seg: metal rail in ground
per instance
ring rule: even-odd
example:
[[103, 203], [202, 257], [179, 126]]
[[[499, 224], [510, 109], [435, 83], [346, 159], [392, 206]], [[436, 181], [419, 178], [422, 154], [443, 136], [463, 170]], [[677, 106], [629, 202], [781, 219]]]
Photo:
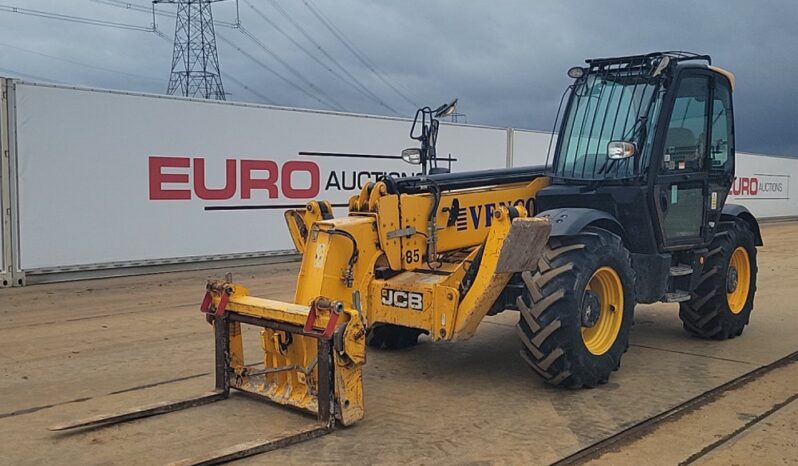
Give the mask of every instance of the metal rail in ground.
[[[652, 417], [646, 419], [632, 426], [572, 454], [553, 463], [552, 466], [562, 466], [580, 464], [599, 457], [605, 452], [609, 450], [638, 439], [655, 430], [657, 426], [677, 416], [693, 411], [718, 399], [725, 394], [760, 378], [774, 370], [798, 361], [798, 350], [772, 363], [755, 369], [672, 408]], [[716, 446], [728, 440], [728, 438], [722, 438], [709, 447]], [[772, 414], [772, 409], [765, 414]], [[732, 435], [736, 435], [736, 431]]]
[[229, 397], [231, 387], [247, 395], [259, 398], [264, 396], [231, 385], [230, 376], [234, 371], [230, 363], [229, 347], [230, 337], [230, 323], [236, 322], [315, 337], [318, 342], [318, 405], [317, 422], [275, 436], [242, 443], [208, 453], [197, 457], [181, 460], [170, 464], [182, 466], [218, 464], [273, 450], [318, 437], [332, 432], [335, 426], [334, 399], [334, 369], [331, 339], [315, 334], [305, 334], [302, 327], [276, 322], [261, 318], [228, 312], [214, 320], [215, 358], [215, 390], [204, 394], [177, 400], [156, 403], [52, 426], [47, 429], [58, 432], [108, 426], [203, 405], [223, 400]]

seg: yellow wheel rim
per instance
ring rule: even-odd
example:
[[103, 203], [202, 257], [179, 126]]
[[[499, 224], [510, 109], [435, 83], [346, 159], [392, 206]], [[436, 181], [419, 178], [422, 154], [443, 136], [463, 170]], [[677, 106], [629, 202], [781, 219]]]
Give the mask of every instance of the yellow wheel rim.
[[584, 343], [589, 352], [595, 355], [602, 355], [610, 349], [616, 340], [622, 325], [624, 308], [623, 285], [617, 272], [610, 267], [605, 266], [596, 270], [589, 281], [585, 291], [584, 299], [597, 299], [599, 311], [597, 319], [588, 326], [584, 319], [584, 303], [580, 315], [582, 322], [581, 332]]
[[737, 247], [732, 254], [728, 267], [727, 280], [727, 299], [729, 307], [732, 313], [739, 314], [745, 306], [749, 294], [751, 275], [750, 259], [746, 249], [742, 247]]

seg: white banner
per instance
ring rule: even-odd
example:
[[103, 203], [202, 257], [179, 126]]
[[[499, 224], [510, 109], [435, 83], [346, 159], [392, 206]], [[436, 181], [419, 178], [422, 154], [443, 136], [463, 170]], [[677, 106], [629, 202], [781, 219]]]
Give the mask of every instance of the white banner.
[[[5, 180], [3, 179], [2, 170], [0, 170], [0, 273], [6, 271], [6, 265], [4, 259], [6, 248], [7, 240], [5, 237], [5, 233], [6, 229], [4, 224], [7, 218], [6, 213], [7, 208], [5, 204], [4, 194], [5, 190], [4, 185]], [[0, 138], [3, 138], [3, 133], [8, 129], [0, 126]]]
[[552, 138], [550, 133], [546, 132], [513, 129], [513, 149], [512, 166], [517, 167], [544, 165], [546, 162], [547, 152], [551, 141], [553, 153], [556, 138]]
[[[283, 220], [283, 210], [320, 197], [341, 206], [365, 184], [386, 173], [405, 174], [417, 173], [418, 167], [404, 163], [398, 156], [402, 148], [418, 145], [408, 137], [411, 121], [273, 108], [261, 106], [138, 95], [18, 83], [16, 87], [21, 269], [26, 270], [93, 264], [294, 249]], [[451, 161], [453, 170], [462, 171], [506, 166], [506, 130], [441, 124], [437, 154]]]
[[[0, 274], [7, 271], [10, 264], [6, 264], [6, 249], [11, 241], [11, 239], [6, 237], [6, 232], [10, 227], [10, 199], [7, 199], [8, 180], [5, 179], [7, 167], [10, 162], [10, 152], [7, 146], [9, 139], [10, 125], [7, 114], [8, 108], [8, 97], [7, 86], [9, 82], [7, 79], [0, 77], [0, 91], [3, 93], [0, 96]], [[0, 280], [0, 285], [4, 284]]]
[[[285, 251], [293, 247], [284, 225], [283, 210], [319, 197], [342, 207], [366, 183], [386, 173], [413, 174], [419, 167], [405, 164], [398, 156], [402, 148], [418, 145], [408, 138], [410, 120], [316, 112], [251, 105], [61, 87], [16, 82], [17, 165], [20, 269], [27, 271], [53, 270], [112, 263], [135, 264], [140, 261], [174, 262], [183, 258]], [[737, 179], [729, 201], [746, 205], [758, 218], [798, 216], [798, 204], [789, 194], [790, 177], [798, 176], [798, 159], [737, 153]], [[457, 171], [505, 167], [507, 159], [508, 132], [504, 129], [442, 124], [437, 153]], [[513, 166], [544, 164], [550, 136], [544, 132], [512, 130]]]
[[754, 173], [749, 175], [737, 176], [733, 183], [730, 195], [738, 199], [752, 198], [763, 199], [789, 199], [789, 189], [790, 175], [775, 175]]
[[798, 216], [798, 198], [790, 193], [790, 179], [798, 176], [798, 158], [771, 156], [737, 152], [735, 178], [729, 197], [729, 202], [745, 205], [757, 218], [782, 217], [793, 217]]

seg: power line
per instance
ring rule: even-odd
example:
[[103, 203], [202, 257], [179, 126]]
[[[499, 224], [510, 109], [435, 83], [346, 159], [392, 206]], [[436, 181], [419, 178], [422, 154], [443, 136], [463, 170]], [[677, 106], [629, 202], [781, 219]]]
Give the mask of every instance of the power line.
[[339, 79], [366, 97], [371, 99], [392, 112], [398, 115], [397, 111], [384, 102], [377, 96], [367, 89], [359, 87], [357, 80], [350, 78], [352, 80], [348, 80], [343, 76], [324, 63], [315, 55], [295, 39], [248, 0], [243, 1], [259, 16], [313, 60], [331, 74]]
[[346, 109], [339, 103], [325, 92], [320, 89], [306, 78], [301, 73], [280, 57], [244, 27], [240, 24], [238, 29], [242, 34], [248, 38], [260, 48], [266, 52], [291, 72], [291, 73], [326, 100], [333, 105], [327, 104], [337, 110], [341, 110], [346, 111]]
[[[246, 56], [288, 83], [326, 106], [340, 110], [346, 110], [339, 102], [313, 84], [298, 71], [279, 56], [239, 23], [230, 23], [218, 21], [214, 21], [215, 25], [237, 29], [286, 68], [300, 80], [325, 99], [314, 95], [245, 52], [228, 40], [224, 39], [227, 43]], [[152, 32], [162, 39], [169, 41], [168, 37], [157, 29], [155, 22], [150, 28], [133, 24], [123, 23], [17, 7], [0, 4], [0, 11], [82, 24], [145, 32]], [[376, 68], [368, 63], [368, 58], [358, 53], [343, 37], [329, 21], [325, 20], [322, 14], [314, 9], [308, 2], [303, 0], [306, 5], [317, 18], [340, 40], [345, 44], [349, 50], [387, 85], [413, 105], [415, 104], [377, 72]], [[99, 3], [148, 13], [152, 10], [142, 6], [119, 0], [90, 0]], [[390, 110], [396, 112], [365, 87], [347, 71], [344, 72], [348, 76], [362, 87], [362, 91]], [[335, 60], [316, 42], [312, 41], [336, 66], [346, 70]], [[157, 13], [175, 17], [177, 15], [157, 9]], [[309, 38], [305, 30], [300, 30], [304, 35]], [[246, 89], [251, 91], [250, 87], [242, 86]], [[117, 72], [113, 70], [102, 69], [106, 71]], [[292, 24], [297, 25], [291, 18]]]
[[244, 56], [276, 76], [287, 84], [301, 92], [325, 106], [329, 108], [333, 108], [330, 104], [322, 100], [317, 96], [312, 94], [302, 87], [298, 85], [292, 80], [279, 73], [268, 65], [242, 49], [233, 42], [225, 37], [225, 36], [217, 32], [217, 38], [226, 43]]
[[144, 6], [120, 0], [88, 0], [94, 3], [103, 4], [109, 6], [119, 7], [135, 11], [139, 11], [143, 12], [150, 13], [154, 10], [156, 13], [169, 16], [175, 16], [177, 15], [164, 10], [158, 9], [153, 6], [152, 9]]
[[[215, 30], [213, 23], [212, 5], [216, 0], [154, 0], [154, 3], [166, 3], [175, 4], [177, 9], [171, 70], [167, 91], [169, 95], [179, 94], [186, 97], [194, 97], [199, 96], [206, 99], [225, 100], [226, 97], [222, 80], [216, 45]], [[153, 28], [155, 29], [155, 19], [153, 19]]]
[[157, 78], [111, 69], [97, 66], [73, 60], [44, 53], [5, 43], [0, 43], [0, 46], [10, 48], [24, 52], [41, 56], [51, 59], [60, 61], [83, 67], [90, 68], [107, 72], [119, 74], [146, 80], [162, 82], [162, 80]]
[[344, 74], [354, 82], [358, 84], [364, 92], [374, 95], [365, 85], [337, 60], [317, 41], [278, 3], [274, 0], [269, 0], [270, 4], [279, 12], [311, 43]]
[[0, 68], [0, 72], [9, 73], [8, 77], [14, 78], [12, 77], [18, 76], [23, 78], [27, 78], [35, 80], [40, 81], [55, 83], [63, 83], [60, 81], [54, 80], [50, 78], [47, 78], [31, 74], [25, 73], [10, 69], [4, 68]]
[[259, 92], [251, 88], [242, 82], [225, 72], [221, 72], [224, 79], [230, 81], [254, 95], [260, 98], [265, 102], [272, 105], [278, 105], [273, 100]]
[[169, 38], [166, 34], [160, 33], [160, 31], [156, 31], [156, 36], [162, 39], [168, 43], [171, 44], [173, 44], [173, 39]]
[[[154, 11], [156, 14], [169, 17], [174, 19], [177, 15], [171, 12], [153, 7], [152, 8], [121, 0], [89, 0], [89, 1], [100, 4], [122, 8], [134, 11], [142, 12], [150, 14]], [[214, 26], [226, 27], [233, 29], [237, 27], [237, 24], [232, 22], [222, 21], [214, 19], [213, 22]]]
[[[0, 46], [2, 46], [18, 50], [77, 65], [109, 72], [126, 75], [148, 80], [161, 82], [162, 79], [135, 74], [96, 66], [39, 52], [8, 44], [0, 43]], [[221, 73], [225, 79], [230, 81], [261, 99], [268, 104], [276, 105], [276, 103], [266, 96], [256, 91], [227, 73]], [[42, 81], [59, 82], [48, 78], [28, 74], [12, 70], [0, 68], [0, 70], [9, 73]]]
[[[292, 87], [325, 106], [334, 110], [340, 110], [344, 108], [328, 96], [324, 99], [325, 94], [304, 78], [298, 71], [283, 60], [239, 23], [231, 23], [214, 20], [214, 25], [237, 29], [288, 69], [301, 81], [306, 82], [310, 88], [316, 90], [322, 97], [318, 96], [299, 85], [293, 80], [283, 75], [265, 63], [235, 44], [235, 43], [217, 32], [217, 37], [247, 58], [268, 71]], [[149, 8], [121, 0], [89, 0], [97, 3], [148, 13], [154, 11]], [[176, 14], [155, 8], [155, 13], [175, 18]], [[258, 96], [269, 102], [274, 102], [262, 95]], [[252, 92], [252, 88], [244, 87], [248, 90]], [[156, 27], [152, 28], [157, 31]]]
[[303, 0], [304, 4], [319, 21], [363, 64], [380, 80], [415, 108], [420, 106], [410, 98], [393, 83], [386, 78], [382, 73], [377, 70], [376, 64], [372, 61], [350, 41], [344, 36], [343, 32], [334, 25], [331, 20], [324, 15], [310, 0]]
[[335, 27], [330, 20], [325, 17], [309, 0], [302, 0], [305, 5], [311, 12], [338, 40], [365, 66], [379, 79], [410, 104], [416, 108], [420, 106], [409, 98], [405, 93], [400, 90], [379, 72], [369, 58], [363, 53], [357, 50], [355, 46], [344, 37], [342, 32]]
[[[88, 0], [92, 2], [109, 6], [117, 7], [149, 14], [154, 12], [156, 14], [172, 18], [176, 18], [178, 14], [161, 9], [155, 8], [153, 4], [151, 8], [129, 2], [118, 0]], [[224, 79], [234, 83], [241, 88], [258, 97], [263, 101], [272, 105], [278, 105], [272, 99], [250, 87], [227, 72], [220, 73]], [[213, 25], [216, 26], [231, 28], [237, 28], [237, 24], [213, 19]], [[161, 32], [160, 37], [171, 44], [173, 41]], [[221, 37], [217, 32], [216, 36], [229, 44], [232, 44], [225, 38]], [[157, 31], [157, 29], [154, 25], [153, 29]]]
[[[124, 23], [114, 23], [101, 20], [96, 21], [92, 19], [19, 8], [4, 5], [0, 5], [0, 10], [9, 12], [86, 24], [113, 27], [119, 27]], [[161, 81], [160, 79], [101, 67], [47, 54], [8, 44], [0, 43], [0, 45], [22, 51], [69, 63], [89, 68], [155, 81]], [[145, 7], [117, 0], [89, 0], [97, 3], [150, 13], [150, 9]], [[223, 77], [234, 83], [270, 104], [275, 105], [273, 100], [251, 88], [225, 72]], [[37, 80], [59, 83], [61, 81], [0, 67], [0, 71], [13, 75], [30, 78]], [[128, 25], [122, 29], [142, 30], [146, 32], [156, 32], [157, 36], [170, 43], [173, 41], [156, 29], [132, 25]], [[215, 24], [225, 27], [236, 27], [233, 23], [214, 21]], [[176, 14], [157, 9], [157, 13], [176, 18]]]
[[55, 20], [106, 27], [147, 32], [153, 32], [153, 29], [142, 26], [83, 17], [48, 12], [39, 10], [35, 10], [0, 4], [0, 11], [38, 17]]

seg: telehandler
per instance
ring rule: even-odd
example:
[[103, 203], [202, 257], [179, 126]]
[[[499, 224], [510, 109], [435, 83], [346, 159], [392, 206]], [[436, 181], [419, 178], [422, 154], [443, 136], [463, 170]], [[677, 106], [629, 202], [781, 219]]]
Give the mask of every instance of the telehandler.
[[[288, 229], [302, 257], [294, 301], [289, 303], [251, 296], [245, 287], [228, 279], [209, 282], [201, 309], [214, 329], [216, 348], [216, 389], [204, 395], [52, 427], [58, 430], [109, 424], [225, 399], [232, 388], [318, 415], [319, 422], [279, 437], [251, 442], [187, 461], [192, 464], [208, 464], [263, 452], [330, 432], [336, 424], [350, 426], [365, 415], [362, 375], [367, 346], [389, 349], [414, 345], [423, 333], [432, 341], [462, 341], [473, 336], [484, 317], [510, 309], [520, 311], [517, 331], [522, 359], [549, 384], [568, 388], [593, 387], [606, 382], [628, 347], [635, 303], [677, 302], [685, 330], [698, 337], [718, 340], [739, 336], [750, 319], [756, 286], [756, 247], [763, 245], [758, 223], [745, 207], [725, 203], [734, 177], [733, 74], [712, 65], [710, 56], [681, 52], [662, 52], [643, 55], [586, 60], [586, 66], [570, 68], [567, 97], [551, 160], [546, 166], [452, 173], [436, 164], [435, 149], [439, 117], [453, 111], [453, 105], [418, 110], [411, 135], [421, 146], [401, 153], [404, 160], [422, 165], [422, 176], [383, 179], [369, 184], [348, 202], [349, 215], [335, 219], [329, 201], [316, 201], [285, 213]], [[244, 365], [241, 323], [262, 327], [263, 368]]]

